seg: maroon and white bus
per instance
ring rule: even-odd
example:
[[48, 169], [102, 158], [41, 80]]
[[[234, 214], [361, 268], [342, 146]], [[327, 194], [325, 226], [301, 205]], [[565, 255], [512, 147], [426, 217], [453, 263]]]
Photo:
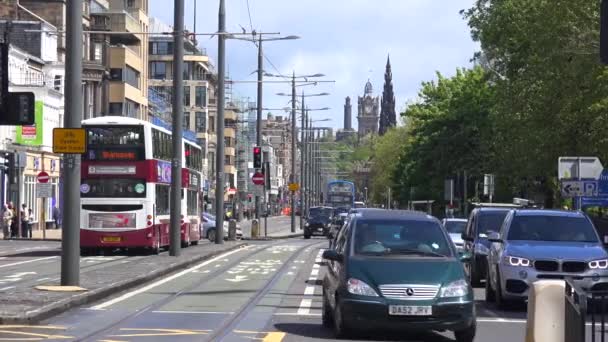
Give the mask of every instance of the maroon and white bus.
[[[80, 245], [82, 254], [93, 253], [100, 249], [133, 248], [150, 248], [155, 254], [170, 244], [169, 224], [172, 145], [172, 136], [170, 131], [146, 121], [131, 118], [107, 116], [85, 120], [81, 123], [87, 134], [87, 149], [82, 158], [80, 194], [81, 194], [81, 214]], [[182, 145], [181, 242], [183, 246], [197, 244], [200, 239], [200, 208], [199, 204], [202, 164], [202, 148], [193, 142], [183, 140]]]

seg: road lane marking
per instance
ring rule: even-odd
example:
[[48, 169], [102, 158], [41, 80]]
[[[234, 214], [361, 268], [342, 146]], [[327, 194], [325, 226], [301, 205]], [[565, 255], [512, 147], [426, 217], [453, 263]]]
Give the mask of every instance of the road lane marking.
[[305, 296], [309, 296], [314, 295], [315, 289], [315, 287], [313, 286], [307, 286], [305, 289], [304, 294]]
[[204, 335], [209, 334], [212, 330], [197, 330], [175, 329], [158, 329], [136, 328], [121, 328], [120, 331], [129, 332], [136, 332], [140, 331], [145, 333], [135, 333], [114, 335], [110, 335], [110, 337], [149, 337], [172, 336], [198, 335]]
[[0, 291], [5, 291], [16, 287], [14, 286], [10, 286], [8, 287], [0, 288]]
[[306, 313], [308, 314], [289, 312], [284, 312], [282, 313], [274, 313], [275, 316], [301, 316], [305, 317], [307, 316], [316, 317], [320, 317], [323, 316], [319, 313]]
[[248, 249], [247, 245], [246, 247], [237, 249], [223, 254], [201, 263], [193, 267], [187, 269], [168, 277], [156, 282], [113, 299], [92, 307], [94, 309], [103, 309], [137, 295], [159, 286], [171, 281], [182, 276], [197, 270], [205, 266], [222, 259], [229, 255], [231, 255]]
[[267, 334], [262, 341], [265, 342], [281, 342], [284, 338], [286, 335], [286, 333], [282, 332], [271, 332]]
[[476, 322], [487, 323], [510, 323], [521, 324], [525, 324], [528, 322], [524, 319], [515, 319], [503, 318], [495, 317], [497, 318], [487, 317], [478, 317]]
[[34, 262], [47, 260], [59, 258], [56, 256], [50, 256], [52, 257], [47, 257], [29, 260], [19, 262], [8, 264], [0, 265], [0, 268], [3, 268], [7, 267], [20, 265]]
[[310, 308], [312, 305], [312, 299], [308, 299], [306, 298], [301, 300], [301, 302], [297, 312], [299, 316], [300, 315], [306, 315], [310, 313]]
[[153, 313], [168, 314], [210, 314], [227, 315], [231, 315], [235, 313], [233, 312], [229, 312], [209, 311], [152, 311]]

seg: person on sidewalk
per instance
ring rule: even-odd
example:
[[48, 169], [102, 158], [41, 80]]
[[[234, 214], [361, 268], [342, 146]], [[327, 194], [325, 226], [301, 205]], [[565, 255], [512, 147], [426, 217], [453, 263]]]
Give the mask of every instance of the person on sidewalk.
[[28, 212], [26, 204], [22, 204], [21, 208], [22, 207], [20, 215], [21, 215], [21, 237], [25, 238], [26, 236], [27, 238], [27, 227], [29, 219], [28, 214]]
[[26, 232], [25, 236], [30, 239], [32, 238], [32, 228], [34, 220], [34, 216], [31, 208], [29, 208], [28, 211], [26, 226]]
[[58, 207], [56, 205], [53, 209], [52, 216], [54, 223], [55, 227], [53, 228], [58, 229], [60, 228], [59, 221], [60, 215], [60, 211]]
[[18, 235], [19, 227], [19, 222], [17, 222], [17, 209], [12, 201], [9, 204], [9, 208], [11, 211], [13, 219], [11, 220], [11, 224], [10, 228], [11, 232], [11, 237], [15, 239]]
[[11, 228], [13, 217], [13, 213], [11, 208], [10, 207], [10, 203], [9, 205], [8, 203], [4, 205], [3, 214], [3, 222], [2, 220], [3, 228], [3, 238], [5, 239], [9, 239], [11, 235]]

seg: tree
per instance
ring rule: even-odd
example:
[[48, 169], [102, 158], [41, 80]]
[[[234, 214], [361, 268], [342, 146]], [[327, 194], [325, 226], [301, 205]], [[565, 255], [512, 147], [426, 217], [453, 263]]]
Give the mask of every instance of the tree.
[[373, 148], [374, 154], [372, 158], [371, 177], [371, 192], [369, 195], [374, 203], [384, 203], [386, 200], [385, 196], [387, 187], [394, 187], [392, 176], [396, 170], [399, 164], [399, 156], [404, 149], [407, 136], [407, 129], [404, 125], [399, 127], [389, 128], [384, 135], [378, 138], [375, 143]]
[[402, 202], [417, 199], [429, 199], [442, 200], [444, 179], [466, 169], [470, 174], [481, 175], [490, 169], [489, 161], [492, 157], [491, 144], [487, 143], [493, 138], [493, 131], [490, 119], [490, 112], [494, 102], [494, 92], [486, 73], [480, 66], [470, 70], [459, 69], [454, 77], [446, 78], [438, 73], [438, 81], [424, 82], [419, 93], [420, 102], [409, 106], [403, 115], [408, 123], [408, 131], [397, 166], [393, 170], [392, 181], [395, 185], [398, 197]]

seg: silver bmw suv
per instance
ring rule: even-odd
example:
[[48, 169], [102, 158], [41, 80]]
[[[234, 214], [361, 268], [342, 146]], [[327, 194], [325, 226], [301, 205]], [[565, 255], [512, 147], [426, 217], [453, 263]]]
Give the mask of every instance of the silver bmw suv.
[[488, 268], [486, 284], [486, 301], [495, 301], [498, 306], [503, 306], [508, 300], [523, 300], [527, 299], [529, 289], [533, 282], [540, 279], [564, 279], [564, 277], [571, 277], [587, 290], [597, 289], [598, 284], [608, 284], [608, 255], [591, 221], [584, 213], [573, 211], [515, 209], [508, 213], [499, 232], [491, 232], [488, 237], [491, 244], [488, 259]]

